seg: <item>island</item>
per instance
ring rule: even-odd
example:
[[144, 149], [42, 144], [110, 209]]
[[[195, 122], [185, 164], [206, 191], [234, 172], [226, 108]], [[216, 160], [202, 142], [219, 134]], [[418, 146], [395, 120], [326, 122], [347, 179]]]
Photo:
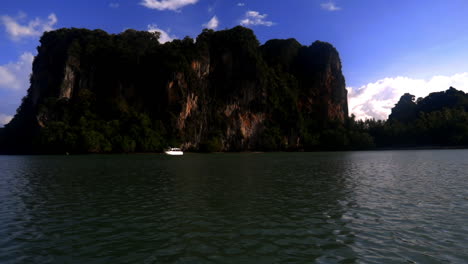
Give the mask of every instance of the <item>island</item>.
[[426, 146], [449, 147], [468, 145], [468, 95], [454, 88], [417, 99], [406, 93], [392, 110], [388, 120], [358, 120], [348, 114], [347, 93], [339, 52], [328, 42], [316, 41], [307, 47], [294, 39], [272, 39], [261, 45], [252, 30], [241, 26], [230, 29], [217, 31], [206, 29], [194, 39], [188, 37], [162, 44], [158, 41], [160, 32], [137, 31], [130, 29], [118, 34], [110, 34], [100, 30], [65, 28], [44, 33], [34, 61], [29, 90], [12, 121], [0, 130], [0, 152], [9, 154], [162, 152], [166, 146], [176, 146], [188, 151], [207, 152], [250, 151], [291, 151], [344, 150]]

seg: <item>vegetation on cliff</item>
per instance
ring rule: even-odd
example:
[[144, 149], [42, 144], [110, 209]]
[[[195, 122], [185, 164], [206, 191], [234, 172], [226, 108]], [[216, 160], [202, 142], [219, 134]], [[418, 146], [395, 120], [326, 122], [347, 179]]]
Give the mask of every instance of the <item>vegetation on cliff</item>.
[[30, 88], [12, 122], [5, 127], [2, 145], [3, 151], [24, 153], [29, 152], [43, 153], [144, 152], [160, 151], [167, 146], [181, 145], [185, 149], [200, 151], [291, 150], [320, 146], [320, 137], [333, 141], [342, 134], [321, 132], [342, 125], [348, 114], [345, 84], [338, 53], [332, 45], [318, 41], [309, 46], [303, 46], [293, 39], [269, 41], [262, 46], [251, 30], [240, 26], [220, 31], [205, 30], [194, 40], [188, 37], [163, 44], [158, 43], [159, 34], [132, 30], [128, 30], [120, 34], [109, 34], [100, 30], [62, 29], [45, 33], [41, 38], [37, 56], [34, 61]]

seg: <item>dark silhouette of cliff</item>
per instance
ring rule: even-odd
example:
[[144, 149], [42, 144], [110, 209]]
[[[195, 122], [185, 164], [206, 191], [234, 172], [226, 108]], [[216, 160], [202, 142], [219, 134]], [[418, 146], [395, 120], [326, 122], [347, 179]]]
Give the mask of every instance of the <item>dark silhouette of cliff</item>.
[[240, 26], [220, 31], [205, 30], [194, 40], [188, 37], [163, 44], [158, 43], [159, 33], [128, 30], [120, 34], [109, 34], [101, 30], [63, 29], [47, 32], [42, 36], [34, 62], [30, 88], [13, 120], [1, 131], [3, 151], [20, 153], [107, 152], [140, 152], [161, 151], [163, 147], [179, 145], [186, 150], [205, 151], [284, 150], [299, 150], [315, 144], [317, 136], [331, 124], [342, 124], [348, 118], [347, 93], [338, 52], [332, 45], [319, 41], [305, 47], [293, 39], [268, 41], [261, 46], [252, 30]]

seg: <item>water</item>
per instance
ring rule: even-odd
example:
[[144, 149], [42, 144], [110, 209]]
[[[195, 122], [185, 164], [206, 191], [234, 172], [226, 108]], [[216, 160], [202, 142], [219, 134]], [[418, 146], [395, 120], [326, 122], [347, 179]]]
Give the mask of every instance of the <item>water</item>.
[[172, 157], [161, 155], [42, 156], [0, 156], [0, 263], [360, 263], [468, 263], [468, 151], [464, 150], [348, 152], [339, 153], [189, 154], [182, 157]]

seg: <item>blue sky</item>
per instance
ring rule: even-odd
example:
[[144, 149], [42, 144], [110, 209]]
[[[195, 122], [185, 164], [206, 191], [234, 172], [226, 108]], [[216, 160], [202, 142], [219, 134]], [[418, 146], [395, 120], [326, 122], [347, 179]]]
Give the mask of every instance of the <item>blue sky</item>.
[[187, 36], [196, 37], [204, 27], [223, 29], [242, 24], [253, 29], [261, 42], [274, 38], [295, 38], [305, 46], [319, 39], [332, 43], [340, 53], [349, 92], [350, 111], [360, 118], [386, 118], [392, 106], [404, 92], [411, 92], [418, 96], [424, 96], [431, 92], [447, 89], [451, 85], [468, 92], [468, 0], [396, 0], [392, 1], [360, 0], [191, 0], [113, 0], [109, 1], [93, 0], [74, 1], [52, 0], [2, 0], [0, 4], [0, 125], [8, 121], [14, 114], [28, 87], [28, 79], [31, 69], [31, 64], [39, 38], [43, 31], [66, 27], [100, 28], [112, 33], [118, 33], [128, 28], [163, 31], [164, 41]]

